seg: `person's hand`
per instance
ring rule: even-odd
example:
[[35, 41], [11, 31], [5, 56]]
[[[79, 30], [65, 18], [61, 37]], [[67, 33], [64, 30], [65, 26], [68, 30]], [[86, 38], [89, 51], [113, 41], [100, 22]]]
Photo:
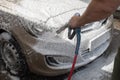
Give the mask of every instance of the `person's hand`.
[[75, 28], [80, 27], [79, 23], [80, 21], [80, 16], [74, 16], [70, 19], [69, 24], [71, 28]]

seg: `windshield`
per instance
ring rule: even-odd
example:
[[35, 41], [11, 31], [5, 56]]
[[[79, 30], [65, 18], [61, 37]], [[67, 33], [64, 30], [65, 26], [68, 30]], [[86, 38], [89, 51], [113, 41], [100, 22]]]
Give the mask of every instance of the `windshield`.
[[82, 1], [86, 3], [90, 3], [92, 1], [90, 0], [79, 0]]
[[[17, 2], [22, 1], [20, 0], [5, 0], [7, 1], [16, 3]], [[87, 3], [88, 3], [92, 0], [79, 0]]]

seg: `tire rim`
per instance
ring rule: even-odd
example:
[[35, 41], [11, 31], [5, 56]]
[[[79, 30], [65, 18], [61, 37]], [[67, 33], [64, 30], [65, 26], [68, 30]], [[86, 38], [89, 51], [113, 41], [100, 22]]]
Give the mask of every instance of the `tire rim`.
[[18, 59], [17, 56], [18, 58], [17, 51], [17, 50], [13, 44], [9, 42], [3, 42], [1, 50], [2, 56], [3, 59], [6, 65], [6, 69], [7, 67], [10, 71], [11, 70], [12, 73], [17, 73], [17, 72], [19, 69]]

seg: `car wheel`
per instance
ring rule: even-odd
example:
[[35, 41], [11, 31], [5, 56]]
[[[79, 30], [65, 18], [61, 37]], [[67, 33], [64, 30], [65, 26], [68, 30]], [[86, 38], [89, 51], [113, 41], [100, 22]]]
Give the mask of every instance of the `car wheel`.
[[3, 33], [1, 33], [0, 36], [0, 51], [1, 57], [4, 63], [5, 63], [5, 67], [7, 71], [11, 73], [13, 75], [17, 75], [21, 76], [25, 75], [27, 68], [25, 61], [23, 58], [23, 57], [20, 46], [19, 45], [15, 39], [9, 34], [5, 32]]

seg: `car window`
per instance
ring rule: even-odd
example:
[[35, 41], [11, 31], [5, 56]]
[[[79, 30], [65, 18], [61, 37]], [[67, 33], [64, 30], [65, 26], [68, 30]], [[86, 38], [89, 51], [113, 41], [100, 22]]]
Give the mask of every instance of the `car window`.
[[[16, 3], [20, 1], [23, 1], [21, 0], [5, 0], [11, 2]], [[87, 3], [88, 3], [92, 0], [79, 0]]]
[[86, 3], [90, 3], [92, 1], [90, 0], [79, 0], [82, 1]]

